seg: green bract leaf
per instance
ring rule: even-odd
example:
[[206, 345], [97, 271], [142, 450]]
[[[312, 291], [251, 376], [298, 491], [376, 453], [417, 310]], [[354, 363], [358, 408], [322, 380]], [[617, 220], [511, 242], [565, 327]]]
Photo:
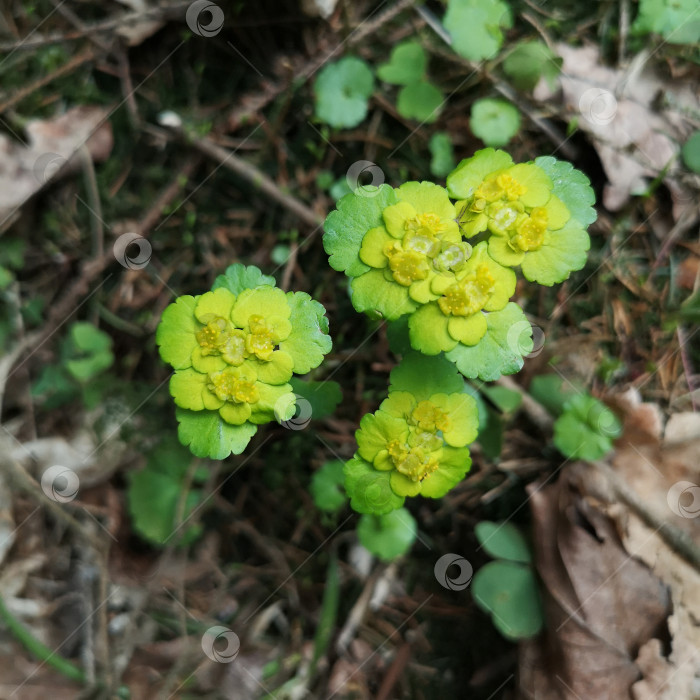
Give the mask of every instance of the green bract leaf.
[[309, 403], [310, 413], [309, 418], [318, 419], [332, 415], [343, 397], [340, 385], [334, 381], [324, 381], [320, 382], [303, 380], [293, 377], [290, 381], [294, 393], [300, 396]]
[[522, 90], [532, 90], [542, 76], [552, 89], [554, 87], [555, 81], [561, 70], [562, 59], [554, 54], [547, 45], [539, 40], [521, 42], [508, 55], [504, 61], [503, 66], [505, 73], [512, 79], [515, 86]]
[[520, 126], [520, 113], [514, 106], [503, 100], [486, 98], [475, 101], [472, 107], [470, 125], [472, 132], [488, 146], [502, 146], [506, 144], [518, 133]]
[[327, 512], [335, 512], [341, 509], [347, 501], [343, 485], [345, 479], [344, 472], [344, 461], [334, 460], [325, 463], [320, 469], [313, 474], [310, 487], [310, 491], [316, 507]]
[[579, 390], [569, 382], [565, 382], [561, 375], [555, 374], [548, 374], [535, 377], [532, 381], [529, 390], [530, 394], [551, 413], [556, 416], [562, 413], [565, 405], [573, 396]]
[[377, 76], [383, 81], [397, 85], [406, 85], [419, 81], [424, 76], [427, 65], [427, 57], [421, 45], [413, 41], [404, 41], [393, 48], [390, 59], [387, 63], [381, 64], [377, 69]]
[[487, 333], [477, 345], [470, 347], [461, 344], [446, 354], [447, 359], [454, 362], [459, 370], [465, 377], [472, 378], [478, 377], [484, 381], [494, 381], [504, 374], [512, 374], [522, 369], [524, 363], [523, 356], [533, 351], [533, 346], [531, 325], [518, 305], [511, 301], [503, 310], [487, 314]]
[[401, 507], [404, 502], [405, 498], [394, 493], [390, 483], [390, 471], [379, 471], [365, 461], [358, 457], [354, 457], [344, 465], [345, 483], [345, 488], [351, 500], [351, 506], [357, 513], [381, 515]]
[[436, 121], [440, 113], [443, 103], [443, 94], [436, 86], [429, 82], [423, 81], [407, 85], [400, 90], [397, 99], [397, 111], [406, 118], [418, 120], [423, 123], [432, 123]]
[[477, 571], [473, 579], [471, 589], [474, 600], [481, 609], [491, 614], [494, 626], [508, 639], [521, 639], [533, 636], [542, 628], [543, 616], [535, 576], [529, 567], [514, 562], [504, 561], [495, 561], [487, 564]]
[[504, 151], [488, 148], [479, 150], [471, 158], [462, 160], [455, 170], [447, 176], [447, 188], [450, 195], [453, 199], [464, 200], [471, 198], [477, 188], [489, 174], [499, 170], [511, 167], [513, 162], [509, 154]]
[[583, 394], [575, 396], [567, 402], [562, 415], [554, 422], [554, 444], [565, 456], [574, 459], [595, 460], [601, 458], [612, 449], [614, 440], [621, 434], [622, 427], [614, 413], [601, 402], [589, 395]]
[[682, 157], [684, 162], [688, 169], [696, 173], [700, 173], [700, 131], [695, 131], [682, 147]]
[[407, 509], [401, 508], [384, 515], [363, 515], [357, 526], [357, 533], [360, 543], [375, 556], [384, 561], [390, 561], [406, 553], [411, 547], [416, 538], [417, 526], [416, 521]]
[[499, 386], [490, 387], [485, 385], [480, 389], [484, 395], [494, 402], [499, 410], [504, 413], [512, 413], [516, 411], [522, 403], [523, 394], [518, 391]]
[[360, 312], [366, 312], [373, 316], [394, 320], [405, 314], [410, 313], [416, 309], [417, 305], [409, 296], [407, 288], [387, 281], [384, 273], [380, 270], [372, 270], [351, 281], [351, 301], [355, 309]]
[[[176, 519], [178, 506], [183, 492], [185, 475], [192, 460], [192, 455], [176, 442], [168, 441], [156, 448], [149, 456], [148, 462], [143, 470], [129, 473], [128, 505], [135, 529], [145, 538], [158, 545], [164, 544], [176, 534]], [[192, 490], [186, 495], [182, 520], [183, 524], [181, 544], [188, 543], [198, 535], [201, 528], [188, 527], [184, 525], [188, 515], [201, 500], [201, 491]]]
[[597, 214], [593, 206], [595, 202], [595, 194], [586, 175], [573, 167], [573, 165], [565, 161], [561, 161], [551, 156], [542, 156], [535, 159], [535, 164], [541, 168], [550, 178], [553, 184], [553, 194], [561, 200], [570, 212], [571, 218], [577, 221], [585, 229], [596, 220]]
[[92, 379], [113, 365], [114, 357], [111, 350], [112, 341], [110, 336], [90, 323], [86, 322], [76, 322], [71, 327], [66, 347], [69, 358], [65, 362], [65, 367], [74, 378], [81, 382], [86, 382]]
[[477, 61], [490, 58], [497, 54], [503, 42], [502, 28], [508, 28], [512, 26], [512, 17], [508, 5], [500, 0], [449, 0], [447, 11], [444, 18], [443, 23], [452, 38], [452, 48], [459, 54], [472, 61]]
[[530, 563], [532, 558], [527, 542], [516, 526], [509, 522], [498, 523], [489, 521], [480, 521], [475, 527], [475, 534], [481, 546], [491, 557], [522, 563]]
[[255, 266], [246, 266], [239, 263], [228, 266], [223, 275], [217, 276], [212, 287], [212, 291], [222, 287], [229, 290], [236, 296], [246, 289], [254, 289], [263, 285], [276, 286], [276, 282], [273, 276], [265, 275]]
[[398, 391], [410, 393], [418, 400], [428, 399], [431, 395], [440, 393], [449, 394], [458, 393], [464, 391], [464, 380], [457, 371], [454, 364], [446, 359], [443, 355], [426, 356], [416, 352], [409, 352], [391, 372], [389, 392]]
[[697, 0], [641, 0], [639, 14], [632, 27], [632, 31], [640, 34], [653, 33], [660, 34], [671, 44], [697, 44], [700, 40], [700, 14]]
[[437, 177], [444, 177], [455, 168], [453, 148], [449, 135], [445, 132], [435, 132], [431, 137], [429, 143], [429, 148], [432, 156], [430, 166], [431, 173]]
[[198, 457], [208, 457], [214, 459], [224, 459], [231, 454], [241, 454], [247, 446], [250, 440], [257, 430], [257, 425], [247, 422], [240, 425], [232, 425], [223, 420], [217, 411], [193, 411], [177, 408], [176, 415], [179, 423], [178, 432], [178, 438], [183, 445], [188, 446], [193, 454]]
[[387, 207], [396, 203], [396, 194], [392, 187], [383, 184], [375, 190], [364, 189], [360, 194], [351, 193], [344, 196], [337, 204], [337, 209], [329, 214], [324, 224], [323, 246], [329, 257], [329, 264], [335, 270], [345, 272], [348, 276], [356, 277], [371, 269], [360, 261], [359, 254], [363, 238], [370, 229], [383, 225], [382, 211]]
[[355, 57], [345, 57], [334, 63], [326, 65], [320, 72], [314, 84], [314, 90], [316, 101], [316, 116], [321, 120], [336, 128], [351, 128], [361, 123], [367, 114], [368, 100], [374, 88], [374, 81], [372, 71], [364, 61]]
[[288, 292], [287, 299], [291, 312], [290, 320], [292, 328], [289, 338], [279, 343], [279, 349], [289, 354], [294, 362], [294, 373], [305, 374], [320, 364], [325, 356], [332, 349], [332, 341], [328, 333], [328, 320], [325, 314], [325, 308], [307, 294], [303, 292]]

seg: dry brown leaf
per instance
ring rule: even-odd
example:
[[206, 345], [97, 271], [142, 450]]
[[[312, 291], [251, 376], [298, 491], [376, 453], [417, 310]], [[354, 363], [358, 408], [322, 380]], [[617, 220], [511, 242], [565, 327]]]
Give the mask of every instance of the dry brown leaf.
[[109, 156], [113, 143], [111, 126], [107, 118], [109, 113], [105, 108], [92, 106], [79, 106], [51, 120], [35, 120], [28, 123], [25, 130], [30, 144], [26, 146], [15, 143], [0, 133], [0, 220], [4, 221], [10, 218], [18, 208], [50, 181], [80, 167], [80, 150], [85, 145], [94, 161], [103, 161]]
[[[689, 81], [675, 80], [671, 83], [653, 70], [646, 54], [640, 54], [626, 71], [604, 65], [597, 46], [574, 47], [561, 43], [555, 49], [564, 61], [559, 81], [568, 113], [578, 118], [578, 126], [589, 134], [609, 179], [604, 191], [604, 204], [609, 210], [618, 211], [632, 195], [646, 191], [650, 180], [669, 167], [664, 177], [674, 197], [674, 218], [678, 220], [686, 208], [697, 206], [689, 190], [677, 177], [679, 147], [692, 132], [692, 117], [700, 117], [700, 100], [696, 85]], [[541, 81], [534, 95], [539, 99], [551, 98], [551, 93]]]
[[535, 565], [542, 580], [546, 628], [540, 636], [521, 645], [519, 697], [545, 700], [582, 698], [600, 700], [619, 700], [629, 697], [630, 687], [641, 678], [641, 668], [634, 662], [639, 649], [650, 640], [664, 635], [669, 606], [668, 591], [647, 567], [624, 550], [613, 522], [583, 497], [580, 485], [592, 467], [583, 463], [575, 463], [563, 471], [557, 483], [539, 490], [531, 488], [531, 505], [534, 523]]

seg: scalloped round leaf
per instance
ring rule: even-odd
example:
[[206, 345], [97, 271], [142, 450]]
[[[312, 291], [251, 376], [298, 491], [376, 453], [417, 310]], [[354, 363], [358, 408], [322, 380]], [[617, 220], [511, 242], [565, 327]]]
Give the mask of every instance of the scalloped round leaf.
[[544, 42], [537, 40], [519, 42], [505, 59], [503, 65], [504, 72], [512, 79], [514, 85], [521, 90], [530, 90], [534, 89], [540, 78], [544, 77], [551, 89], [555, 88], [556, 80], [561, 70], [562, 59], [554, 54]]
[[397, 99], [397, 110], [403, 117], [416, 120], [428, 124], [436, 121], [441, 111], [444, 100], [443, 95], [439, 88], [427, 81], [421, 81], [404, 86], [399, 92]]
[[192, 411], [176, 408], [176, 416], [179, 423], [178, 430], [178, 437], [181, 443], [189, 448], [194, 455], [202, 458], [207, 457], [219, 460], [224, 459], [231, 454], [241, 454], [245, 449], [257, 430], [257, 426], [247, 422], [240, 425], [232, 425], [223, 420], [217, 411]]
[[381, 64], [377, 67], [377, 75], [380, 80], [396, 85], [407, 85], [421, 79], [425, 72], [427, 65], [427, 57], [421, 45], [414, 41], [404, 41], [394, 47], [388, 62]]
[[472, 107], [470, 121], [470, 127], [474, 135], [481, 139], [488, 146], [497, 147], [506, 145], [519, 131], [521, 122], [520, 111], [506, 100], [486, 98], [474, 101]]
[[179, 297], [164, 310], [156, 332], [156, 340], [161, 358], [175, 369], [184, 369], [190, 367], [192, 351], [196, 343], [195, 334], [199, 327], [194, 315], [194, 311], [198, 298], [187, 295]]
[[475, 525], [475, 534], [481, 546], [488, 554], [494, 558], [523, 563], [530, 563], [532, 559], [531, 553], [525, 538], [515, 525], [510, 522], [504, 522], [498, 523], [490, 521], [481, 521]]
[[357, 533], [360, 543], [375, 556], [384, 561], [392, 561], [409, 551], [416, 538], [417, 530], [417, 522], [406, 508], [400, 508], [381, 516], [369, 515], [362, 515], [357, 526]]
[[503, 42], [502, 28], [508, 28], [512, 26], [512, 16], [508, 5], [500, 0], [450, 0], [443, 22], [445, 28], [449, 33], [452, 39], [452, 47], [455, 52], [471, 61], [478, 61], [491, 58], [497, 54]]
[[289, 337], [279, 344], [279, 349], [287, 353], [292, 357], [294, 364], [293, 371], [298, 374], [305, 374], [320, 364], [325, 356], [332, 349], [332, 341], [328, 333], [328, 322], [323, 305], [313, 299], [306, 292], [290, 292], [286, 295], [291, 311], [290, 321], [293, 328]]
[[547, 232], [544, 243], [540, 249], [528, 252], [524, 257], [520, 267], [526, 280], [546, 286], [551, 286], [567, 279], [572, 271], [576, 271], [584, 268], [587, 258], [587, 253], [590, 248], [590, 239], [587, 232], [579, 226], [577, 221], [569, 222], [564, 228], [554, 231]]
[[508, 639], [515, 640], [531, 637], [538, 633], [542, 627], [544, 620], [536, 579], [530, 567], [514, 562], [500, 560], [488, 563], [475, 573], [471, 586], [472, 595], [476, 604], [484, 611], [491, 614], [494, 626]]
[[212, 292], [221, 287], [227, 289], [236, 296], [246, 289], [254, 289], [263, 285], [276, 286], [276, 281], [274, 277], [262, 273], [260, 269], [255, 266], [246, 266], [240, 263], [236, 263], [227, 267], [224, 274], [217, 276], [212, 287]]
[[437, 177], [446, 177], [455, 167], [454, 152], [452, 142], [447, 132], [435, 132], [431, 137], [429, 143], [429, 148], [431, 155], [430, 170], [433, 175]]
[[621, 425], [616, 415], [604, 404], [588, 394], [577, 394], [565, 404], [563, 414], [555, 421], [553, 442], [559, 451], [567, 457], [591, 461], [599, 459], [612, 450], [614, 441], [621, 433]]
[[364, 312], [374, 316], [378, 315], [385, 319], [394, 320], [405, 314], [415, 311], [418, 305], [409, 298], [407, 288], [386, 280], [381, 270], [372, 270], [353, 279], [351, 283], [351, 301], [355, 309], [359, 312]]
[[686, 141], [681, 150], [683, 161], [688, 169], [696, 173], [700, 173], [700, 131], [695, 131]]
[[401, 391], [411, 393], [418, 401], [426, 399], [435, 394], [449, 394], [464, 392], [464, 381], [453, 363], [446, 359], [443, 355], [427, 356], [417, 352], [408, 352], [397, 366], [391, 372], [390, 377], [389, 394], [393, 391]]
[[326, 512], [335, 512], [339, 510], [345, 505], [347, 498], [343, 487], [344, 479], [344, 462], [340, 460], [333, 460], [323, 464], [321, 468], [314, 473], [311, 480], [310, 491], [316, 507]]
[[470, 158], [462, 160], [457, 166], [447, 177], [447, 189], [451, 197], [455, 199], [470, 199], [477, 188], [488, 175], [496, 171], [513, 166], [512, 157], [505, 151], [486, 148], [478, 151]]
[[382, 211], [387, 207], [396, 203], [397, 199], [393, 188], [383, 183], [369, 195], [351, 193], [344, 196], [337, 204], [337, 208], [327, 216], [324, 225], [323, 246], [329, 257], [329, 263], [332, 268], [351, 277], [357, 277], [371, 269], [359, 259], [359, 252], [365, 235], [369, 230], [383, 225]]
[[344, 465], [345, 482], [345, 489], [351, 500], [351, 506], [357, 513], [381, 515], [397, 509], [403, 505], [405, 498], [394, 493], [391, 487], [390, 480], [391, 471], [378, 471], [371, 465], [359, 457], [355, 456]]
[[572, 164], [566, 161], [559, 160], [551, 156], [542, 156], [535, 159], [535, 164], [543, 170], [550, 178], [554, 186], [552, 191], [568, 208], [572, 218], [586, 228], [596, 220], [597, 213], [593, 206], [595, 202], [595, 194], [590, 184], [589, 178], [582, 172], [574, 168]]
[[355, 57], [349, 56], [327, 65], [320, 71], [314, 84], [314, 91], [316, 103], [315, 111], [317, 118], [335, 128], [352, 128], [361, 123], [367, 114], [368, 100], [374, 88], [374, 77], [372, 71], [365, 61]]
[[523, 356], [533, 351], [532, 328], [521, 308], [513, 302], [509, 302], [503, 310], [487, 314], [487, 332], [477, 345], [473, 346], [458, 345], [446, 354], [447, 359], [455, 363], [458, 369], [465, 377], [473, 379], [478, 377], [484, 381], [494, 381], [504, 374], [512, 374], [518, 372], [524, 365]]

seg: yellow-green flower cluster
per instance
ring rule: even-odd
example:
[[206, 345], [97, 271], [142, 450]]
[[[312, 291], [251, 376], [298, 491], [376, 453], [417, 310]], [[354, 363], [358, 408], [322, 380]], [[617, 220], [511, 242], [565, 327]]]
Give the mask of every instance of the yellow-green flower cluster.
[[425, 399], [417, 399], [411, 392], [393, 391], [376, 412], [363, 417], [356, 435], [358, 453], [345, 467], [346, 478], [345, 487], [351, 497], [353, 507], [360, 512], [382, 513], [399, 507], [405, 497], [420, 495], [432, 498], [440, 498], [462, 479], [472, 463], [466, 446], [476, 438], [478, 426], [478, 414], [475, 400], [465, 393], [435, 394]]
[[[347, 195], [326, 220], [324, 242], [332, 266], [351, 276], [351, 300], [357, 310], [373, 313], [392, 321], [407, 314], [411, 346], [424, 354], [457, 353], [447, 356], [466, 365], [472, 357], [468, 352], [490, 334], [490, 347], [508, 347], [500, 361], [501, 368], [518, 366], [519, 347], [513, 350], [506, 338], [514, 323], [527, 322], [517, 318], [518, 307], [508, 303], [515, 291], [516, 277], [512, 268], [520, 266], [526, 279], [547, 285], [562, 281], [585, 263], [589, 242], [584, 226], [591, 221], [588, 179], [569, 165], [548, 157], [533, 163], [514, 164], [508, 153], [488, 148], [463, 161], [447, 178], [447, 189], [429, 182], [408, 182], [395, 189], [383, 186], [374, 191]], [[580, 221], [573, 217], [569, 205], [573, 206]]]
[[170, 381], [171, 393], [178, 407], [193, 411], [218, 411], [222, 419], [231, 425], [240, 425], [248, 421], [255, 424], [270, 422], [274, 417], [274, 406], [292, 392], [288, 382], [292, 375], [294, 362], [290, 354], [283, 349], [292, 329], [290, 321], [291, 310], [283, 290], [267, 286], [243, 291], [238, 297], [224, 287], [197, 297], [181, 297], [164, 312], [157, 338], [163, 356], [176, 370]]

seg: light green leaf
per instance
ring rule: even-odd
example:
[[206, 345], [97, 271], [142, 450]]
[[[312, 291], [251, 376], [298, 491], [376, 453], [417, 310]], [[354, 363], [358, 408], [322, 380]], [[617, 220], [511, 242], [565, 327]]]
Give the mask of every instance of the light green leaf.
[[396, 495], [391, 487], [390, 478], [392, 471], [379, 471], [358, 456], [346, 462], [344, 467], [345, 481], [345, 489], [351, 500], [351, 506], [357, 513], [381, 515], [401, 507], [405, 501], [404, 497]]
[[452, 47], [457, 53], [471, 61], [478, 61], [491, 58], [497, 54], [503, 42], [503, 34], [501, 30], [512, 26], [512, 17], [508, 5], [500, 0], [449, 0], [447, 11], [444, 18], [443, 23], [452, 38]]
[[478, 377], [484, 381], [494, 381], [504, 374], [512, 374], [522, 369], [524, 362], [523, 357], [533, 350], [532, 328], [519, 306], [513, 302], [509, 302], [503, 310], [487, 314], [487, 333], [477, 345], [471, 347], [461, 344], [446, 354], [447, 359], [455, 363], [460, 372], [466, 377], [471, 378]]
[[397, 111], [406, 118], [418, 120], [423, 123], [432, 123], [436, 121], [441, 111], [443, 104], [443, 95], [439, 88], [427, 81], [408, 84], [400, 90], [397, 99]]
[[455, 161], [452, 143], [447, 132], [435, 132], [431, 137], [429, 143], [429, 147], [431, 154], [430, 172], [437, 177], [446, 177], [455, 167]]
[[327, 512], [335, 512], [341, 509], [347, 501], [343, 485], [345, 479], [344, 472], [344, 462], [340, 460], [334, 460], [325, 463], [322, 467], [313, 474], [310, 487], [310, 491], [316, 507]]
[[333, 414], [338, 404], [342, 401], [343, 395], [340, 385], [336, 382], [331, 380], [325, 381], [306, 381], [293, 376], [289, 383], [291, 384], [293, 392], [309, 402], [311, 412], [311, 416], [314, 420], [326, 417]]
[[536, 579], [530, 567], [510, 561], [495, 561], [487, 564], [477, 571], [473, 579], [471, 587], [473, 599], [480, 608], [491, 615], [494, 626], [508, 639], [515, 640], [531, 637], [538, 633], [543, 624], [543, 616]]
[[186, 295], [178, 298], [165, 309], [156, 331], [156, 340], [161, 358], [176, 369], [183, 369], [191, 367], [191, 358], [193, 349], [196, 345], [196, 339], [195, 335], [199, 327], [193, 312], [199, 298]]
[[418, 306], [410, 299], [407, 288], [386, 280], [381, 270], [371, 270], [351, 281], [351, 301], [356, 311], [368, 313], [373, 317], [379, 316], [385, 319], [394, 320], [405, 314], [413, 312]]
[[652, 33], [659, 34], [665, 38], [667, 42], [674, 44], [696, 44], [700, 42], [700, 14], [697, 0], [640, 0], [639, 13], [631, 29], [633, 33], [641, 34]]
[[622, 433], [622, 427], [617, 417], [606, 405], [587, 394], [578, 394], [568, 401], [561, 416], [555, 421], [553, 441], [558, 450], [568, 458], [593, 461], [602, 457], [612, 449], [614, 440]]
[[369, 551], [383, 561], [392, 561], [409, 551], [416, 538], [417, 524], [410, 512], [404, 508], [400, 508], [384, 515], [362, 515], [356, 528], [359, 542]]
[[681, 149], [682, 157], [685, 164], [688, 169], [696, 173], [700, 173], [700, 131], [695, 131], [688, 139]]
[[544, 42], [537, 40], [520, 42], [506, 57], [503, 64], [504, 71], [512, 80], [515, 86], [521, 90], [532, 90], [542, 76], [544, 77], [550, 87], [553, 88], [557, 77], [561, 71], [562, 59], [554, 54]]
[[570, 220], [562, 229], [546, 232], [544, 244], [537, 250], [530, 251], [525, 255], [521, 264], [521, 269], [525, 278], [530, 281], [546, 286], [551, 286], [567, 279], [572, 271], [580, 270], [584, 267], [587, 259], [587, 253], [590, 247], [590, 239], [586, 231], [581, 227], [577, 221]]
[[518, 132], [520, 128], [520, 113], [514, 106], [504, 100], [485, 98], [474, 102], [471, 112], [470, 125], [472, 132], [488, 146], [498, 147], [507, 144]]
[[348, 276], [355, 277], [371, 269], [359, 260], [359, 253], [363, 238], [369, 230], [383, 225], [382, 211], [397, 201], [394, 189], [388, 185], [383, 184], [374, 191], [363, 190], [362, 194], [351, 193], [344, 196], [337, 204], [337, 209], [329, 214], [324, 224], [323, 246], [329, 257], [329, 264], [335, 270], [345, 272]]
[[517, 527], [510, 522], [495, 523], [491, 521], [480, 521], [475, 527], [475, 534], [481, 546], [488, 554], [494, 558], [523, 563], [530, 563], [532, 559], [531, 552], [525, 539]]
[[405, 41], [394, 47], [388, 62], [377, 67], [377, 76], [382, 81], [397, 85], [407, 85], [421, 80], [425, 73], [427, 65], [427, 57], [421, 45], [414, 41]]
[[431, 395], [443, 393], [447, 394], [460, 393], [464, 391], [464, 380], [457, 371], [454, 364], [446, 359], [443, 355], [428, 356], [415, 352], [408, 352], [397, 366], [391, 371], [389, 391], [402, 391], [412, 394], [419, 401], [428, 399]]
[[495, 386], [491, 387], [484, 385], [481, 389], [482, 393], [495, 403], [499, 410], [504, 413], [512, 413], [516, 411], [522, 403], [522, 394], [518, 391], [505, 388], [507, 387]]
[[[138, 533], [146, 539], [158, 545], [165, 544], [176, 532], [176, 519], [178, 506], [183, 492], [185, 475], [192, 460], [192, 454], [176, 442], [167, 440], [152, 451], [144, 470], [129, 472], [128, 504], [134, 526]], [[185, 499], [183, 514], [183, 522], [201, 500], [202, 496], [200, 491], [194, 490], [188, 493]], [[200, 534], [201, 528], [183, 526], [181, 544], [189, 543]]]
[[87, 382], [106, 370], [113, 364], [114, 358], [111, 350], [112, 344], [111, 337], [89, 322], [76, 322], [71, 327], [67, 343], [65, 347], [68, 357], [65, 362], [65, 367], [74, 378], [81, 382]]
[[222, 287], [227, 289], [236, 296], [246, 289], [254, 289], [263, 285], [276, 286], [276, 282], [274, 277], [263, 274], [260, 269], [254, 266], [246, 266], [239, 263], [228, 266], [223, 275], [217, 276], [212, 287], [212, 291]]
[[596, 220], [597, 214], [593, 206], [595, 202], [595, 194], [586, 175], [573, 167], [570, 162], [558, 160], [551, 156], [542, 156], [535, 159], [535, 164], [543, 170], [550, 178], [553, 184], [553, 194], [559, 198], [567, 207], [573, 219], [586, 228]]
[[547, 374], [534, 377], [529, 388], [529, 392], [533, 398], [545, 407], [549, 412], [555, 416], [559, 415], [564, 411], [564, 406], [578, 390], [584, 391], [582, 387], [575, 387], [570, 382], [566, 382], [559, 374]]
[[198, 457], [208, 457], [214, 459], [224, 459], [231, 454], [241, 454], [257, 430], [257, 426], [247, 422], [240, 425], [232, 425], [223, 420], [217, 411], [192, 411], [176, 408], [176, 416], [179, 422], [178, 433], [178, 438], [183, 445], [188, 446], [193, 454]]
[[332, 341], [328, 333], [329, 326], [324, 307], [304, 292], [290, 292], [286, 295], [291, 311], [290, 321], [293, 328], [290, 336], [279, 344], [279, 349], [289, 354], [294, 362], [293, 371], [298, 374], [305, 374], [320, 364], [325, 356], [332, 349]]
[[322, 121], [336, 128], [352, 128], [361, 123], [367, 114], [368, 100], [374, 88], [374, 80], [371, 68], [362, 60], [355, 57], [345, 57], [334, 63], [327, 64], [319, 73], [314, 85], [316, 104], [316, 116]]

